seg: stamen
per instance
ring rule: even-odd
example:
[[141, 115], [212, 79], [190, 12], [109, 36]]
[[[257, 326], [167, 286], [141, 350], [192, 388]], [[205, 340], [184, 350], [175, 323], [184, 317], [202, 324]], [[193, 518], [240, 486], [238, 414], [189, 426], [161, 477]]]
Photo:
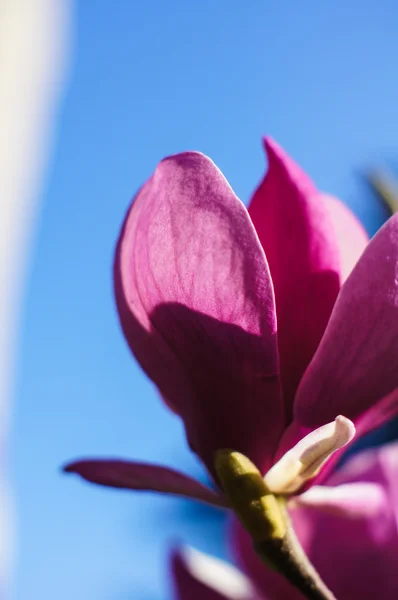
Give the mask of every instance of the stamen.
[[276, 494], [290, 494], [295, 492], [308, 480], [317, 475], [321, 468], [334, 452], [346, 445], [352, 440], [355, 434], [355, 426], [349, 419], [340, 415], [334, 421], [315, 430], [306, 436], [282, 457], [265, 475], [264, 480], [269, 490]]
[[215, 459], [215, 466], [226, 497], [230, 505], [246, 529], [257, 542], [266, 539], [283, 539], [286, 532], [285, 518], [281, 512], [279, 502], [267, 487], [260, 472], [248, 458], [240, 453], [227, 449], [221, 449], [216, 452]]

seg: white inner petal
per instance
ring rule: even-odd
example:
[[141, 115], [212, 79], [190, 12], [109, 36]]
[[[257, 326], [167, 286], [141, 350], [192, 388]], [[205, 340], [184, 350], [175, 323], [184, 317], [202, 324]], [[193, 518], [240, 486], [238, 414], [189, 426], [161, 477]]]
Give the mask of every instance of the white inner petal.
[[309, 479], [313, 478], [333, 453], [350, 442], [355, 434], [355, 426], [349, 419], [340, 415], [332, 422], [318, 428], [306, 436], [282, 457], [265, 475], [264, 480], [270, 491], [280, 494], [289, 494], [296, 491]]
[[185, 546], [181, 550], [181, 555], [185, 563], [187, 569], [193, 577], [205, 585], [214, 590], [229, 600], [249, 600], [255, 597], [255, 590], [249, 579], [237, 569], [231, 565], [223, 561], [202, 553], [190, 547]]
[[367, 518], [377, 516], [380, 512], [385, 510], [387, 500], [385, 492], [380, 484], [369, 482], [359, 482], [343, 484], [334, 487], [322, 486], [314, 486], [304, 493], [293, 498], [288, 504], [294, 507], [297, 506], [311, 507], [328, 513], [349, 518]]

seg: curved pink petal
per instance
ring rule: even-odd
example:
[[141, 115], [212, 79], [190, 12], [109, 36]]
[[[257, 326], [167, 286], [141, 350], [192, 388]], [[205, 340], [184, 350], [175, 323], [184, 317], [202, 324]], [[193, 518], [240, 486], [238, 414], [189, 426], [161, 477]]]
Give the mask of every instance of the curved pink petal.
[[171, 563], [176, 600], [261, 600], [252, 583], [246, 576], [231, 565], [187, 547], [184, 547], [174, 551], [171, 557]]
[[[387, 600], [393, 600], [398, 597], [398, 573], [396, 567], [398, 556], [398, 537], [395, 512], [398, 512], [396, 493], [398, 485], [392, 486], [392, 482], [398, 481], [398, 443], [379, 450], [371, 450], [358, 454], [328, 480], [328, 484], [335, 485], [364, 482], [382, 487], [389, 503], [379, 505], [383, 510], [368, 514], [361, 509], [363, 518], [357, 514], [352, 518], [344, 518], [312, 509], [297, 508], [290, 511], [295, 529], [304, 548], [321, 576], [339, 600], [351, 600], [356, 597], [365, 600], [373, 600], [378, 597]], [[270, 595], [274, 600], [300, 600], [301, 596], [278, 574], [266, 568], [252, 549], [252, 543], [240, 526], [235, 525], [234, 541], [239, 559], [245, 570], [259, 588]]]
[[316, 427], [332, 419], [339, 413], [354, 420], [398, 387], [398, 215], [395, 215], [383, 226], [371, 241], [340, 292], [326, 331], [319, 347], [300, 384], [295, 403], [295, 416], [299, 423], [309, 427]]
[[267, 174], [251, 200], [249, 211], [268, 260], [275, 291], [278, 325], [278, 338], [281, 366], [281, 373], [286, 409], [287, 422], [290, 422], [294, 395], [303, 373], [311, 360], [324, 332], [345, 273], [351, 268], [363, 249], [365, 237], [362, 229], [351, 212], [335, 199], [324, 199], [307, 176], [273, 140], [266, 138], [265, 144], [269, 165]]
[[278, 374], [279, 370], [273, 290], [266, 259], [246, 209], [212, 161], [202, 154], [191, 152], [169, 157], [161, 162], [153, 175], [138, 193], [124, 223], [115, 258], [115, 290], [120, 319], [126, 339], [141, 365], [167, 400], [183, 418], [191, 447], [213, 472], [213, 456], [217, 449], [228, 447], [242, 452], [265, 470], [270, 463], [271, 455], [283, 427]]
[[73, 462], [64, 467], [64, 472], [77, 474], [89, 482], [109, 487], [134, 490], [152, 491], [188, 497], [210, 504], [221, 507], [226, 507], [227, 503], [224, 497], [199, 482], [182, 473], [163, 466], [120, 460], [102, 460], [88, 459]]

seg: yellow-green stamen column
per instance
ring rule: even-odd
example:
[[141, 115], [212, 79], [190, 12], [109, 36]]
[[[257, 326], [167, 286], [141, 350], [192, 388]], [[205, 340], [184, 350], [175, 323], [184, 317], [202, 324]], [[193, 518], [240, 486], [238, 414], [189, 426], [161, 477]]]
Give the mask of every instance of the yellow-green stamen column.
[[282, 574], [309, 600], [336, 600], [331, 591], [325, 586], [304, 552], [295, 534], [287, 511], [285, 498], [271, 493], [259, 471], [247, 457], [235, 451], [226, 449], [217, 451], [215, 459], [215, 467], [225, 494], [232, 508], [246, 530], [252, 537], [255, 550], [265, 563]]

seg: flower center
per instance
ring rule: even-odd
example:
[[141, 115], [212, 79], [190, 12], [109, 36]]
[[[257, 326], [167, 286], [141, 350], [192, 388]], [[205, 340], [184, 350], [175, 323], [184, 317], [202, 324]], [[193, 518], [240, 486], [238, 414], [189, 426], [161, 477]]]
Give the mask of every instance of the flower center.
[[[332, 422], [318, 428], [307, 435], [288, 451], [280, 459], [263, 477], [257, 468], [247, 457], [236, 451], [225, 449], [217, 451], [215, 459], [216, 470], [228, 500], [243, 522], [247, 522], [248, 529], [262, 530], [259, 523], [267, 515], [278, 510], [279, 497], [286, 497], [296, 492], [309, 480], [313, 479], [332, 455], [351, 441], [355, 434], [355, 426], [349, 419], [340, 415]], [[276, 521], [272, 526], [277, 532], [280, 528]]]
[[221, 484], [231, 507], [252, 538], [257, 553], [264, 562], [281, 573], [308, 598], [320, 600], [335, 600], [334, 596], [322, 581], [305, 554], [293, 530], [286, 507], [287, 495], [299, 489], [304, 482], [315, 475], [332, 453], [350, 441], [355, 433], [355, 429], [352, 423], [343, 417], [337, 417], [335, 421], [316, 430], [305, 437], [282, 457], [268, 472], [264, 478], [254, 464], [247, 457], [236, 451], [225, 449], [216, 452], [215, 467]]
[[235, 513], [253, 539], [255, 549], [262, 560], [273, 568], [284, 574], [287, 579], [308, 598], [320, 600], [336, 600], [333, 595], [323, 582], [306, 556], [293, 529], [286, 506], [288, 496], [301, 488], [306, 481], [314, 477], [333, 453], [351, 441], [355, 434], [355, 428], [351, 420], [339, 415], [334, 421], [315, 430], [306, 436], [284, 455], [263, 477], [257, 468], [247, 457], [236, 451], [225, 449], [216, 452], [215, 467], [226, 497]]

